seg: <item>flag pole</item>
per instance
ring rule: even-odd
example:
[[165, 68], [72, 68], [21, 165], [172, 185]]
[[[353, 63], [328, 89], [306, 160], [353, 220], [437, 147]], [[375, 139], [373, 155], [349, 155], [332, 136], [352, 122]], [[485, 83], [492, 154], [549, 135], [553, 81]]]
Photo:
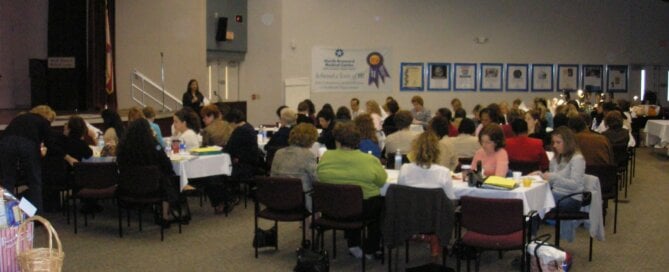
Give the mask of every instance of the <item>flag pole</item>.
[[162, 89], [162, 107], [161, 112], [165, 112], [166, 111], [165, 104], [165, 78], [164, 67], [163, 52], [160, 52], [161, 60], [161, 71]]

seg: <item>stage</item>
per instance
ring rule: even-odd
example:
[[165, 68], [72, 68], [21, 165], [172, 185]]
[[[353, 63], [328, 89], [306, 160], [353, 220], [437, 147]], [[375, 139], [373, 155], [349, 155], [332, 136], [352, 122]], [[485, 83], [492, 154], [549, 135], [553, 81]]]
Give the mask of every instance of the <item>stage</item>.
[[[62, 127], [72, 115], [78, 115], [86, 121], [97, 128], [102, 129], [103, 120], [98, 112], [60, 112], [56, 111], [56, 119], [51, 124], [54, 129], [58, 131], [62, 131]], [[173, 112], [157, 112], [156, 120], [155, 121], [161, 128], [163, 136], [171, 136], [171, 128]], [[7, 126], [15, 116], [22, 112], [31, 110], [29, 109], [0, 109], [0, 134], [4, 131]], [[119, 110], [119, 114], [124, 122], [127, 122], [127, 117], [128, 109]]]

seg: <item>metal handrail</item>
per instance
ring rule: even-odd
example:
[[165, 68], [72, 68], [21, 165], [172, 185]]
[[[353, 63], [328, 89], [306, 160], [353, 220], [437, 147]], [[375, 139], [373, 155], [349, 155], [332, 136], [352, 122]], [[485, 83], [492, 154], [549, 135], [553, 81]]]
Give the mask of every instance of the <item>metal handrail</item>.
[[[137, 103], [143, 107], [146, 107], [145, 98], [148, 98], [159, 105], [164, 109], [171, 111], [180, 107], [182, 104], [181, 100], [171, 94], [166, 90], [165, 90], [158, 84], [153, 81], [148, 77], [136, 69], [134, 69], [131, 75], [131, 81], [132, 99]], [[168, 106], [167, 103], [163, 104], [164, 100], [162, 101], [154, 96], [147, 92], [145, 88], [145, 82], [152, 86], [157, 90], [159, 95], [163, 95], [164, 92], [164, 97], [169, 99], [174, 102], [174, 108]], [[136, 95], [136, 90], [140, 94], [139, 99]], [[134, 81], [139, 78], [139, 83]]]

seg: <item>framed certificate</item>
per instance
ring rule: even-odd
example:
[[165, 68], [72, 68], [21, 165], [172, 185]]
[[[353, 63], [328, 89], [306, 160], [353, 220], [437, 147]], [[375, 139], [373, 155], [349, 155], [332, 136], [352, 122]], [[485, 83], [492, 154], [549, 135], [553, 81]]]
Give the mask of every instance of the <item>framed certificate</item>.
[[531, 91], [540, 91], [553, 92], [553, 64], [532, 64], [532, 86]]
[[628, 80], [629, 70], [627, 65], [607, 65], [607, 90], [610, 92], [627, 92], [628, 86]]
[[482, 91], [502, 91], [503, 64], [499, 63], [481, 63], [480, 66], [480, 76], [479, 74], [480, 82], [479, 89]]
[[450, 79], [451, 63], [427, 63], [428, 71], [428, 78], [427, 91], [446, 91], [450, 90]]
[[603, 65], [582, 65], [582, 71], [581, 73], [583, 85], [583, 89], [587, 92], [603, 92]]
[[455, 63], [454, 66], [454, 90], [459, 91], [475, 91], [476, 89], [477, 64], [473, 63]]
[[560, 90], [571, 90], [569, 91], [577, 90], [579, 86], [579, 65], [575, 64], [558, 64], [557, 73], [557, 89]]
[[528, 91], [528, 64], [507, 64], [506, 73], [506, 91]]
[[401, 63], [401, 67], [400, 84], [400, 91], [421, 91], [424, 89], [423, 80], [424, 82], [423, 73], [423, 63]]

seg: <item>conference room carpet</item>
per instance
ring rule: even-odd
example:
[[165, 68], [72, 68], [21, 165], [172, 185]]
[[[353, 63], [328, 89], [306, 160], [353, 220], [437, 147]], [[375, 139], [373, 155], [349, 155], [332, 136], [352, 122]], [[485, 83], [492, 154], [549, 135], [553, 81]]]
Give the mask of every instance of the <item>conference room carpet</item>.
[[[125, 229], [124, 237], [119, 239], [117, 227], [117, 212], [114, 202], [104, 203], [105, 210], [89, 221], [88, 227], [84, 227], [81, 219], [78, 234], [74, 235], [72, 225], [67, 225], [63, 214], [55, 213], [46, 215], [55, 226], [63, 243], [65, 254], [64, 271], [292, 271], [296, 261], [295, 249], [299, 246], [301, 231], [298, 223], [279, 223], [279, 250], [267, 249], [261, 251], [259, 258], [255, 260], [252, 246], [253, 228], [253, 209], [251, 203], [247, 209], [241, 204], [227, 217], [213, 214], [213, 209], [206, 203], [201, 209], [197, 198], [191, 198], [190, 203], [193, 213], [193, 219], [189, 225], [183, 227], [183, 233], [179, 234], [176, 225], [166, 231], [164, 243], [160, 241], [159, 227], [146, 216], [143, 233], [138, 231], [136, 216], [132, 220], [132, 226]], [[588, 235], [585, 229], [579, 227], [575, 241], [571, 243], [563, 242], [562, 246], [574, 256], [573, 271], [663, 271], [669, 264], [669, 212], [669, 159], [646, 148], [638, 148], [636, 176], [629, 190], [629, 203], [620, 203], [619, 208], [618, 233], [612, 234], [613, 220], [611, 208], [606, 219], [606, 241], [594, 241], [594, 254], [592, 262], [588, 262]], [[517, 251], [505, 253], [500, 260], [496, 252], [484, 252], [481, 263], [481, 271], [512, 271], [511, 261], [521, 254]], [[331, 260], [331, 271], [360, 271], [360, 260], [348, 255], [345, 241], [340, 233], [337, 244], [338, 251], [336, 260]], [[429, 248], [424, 244], [413, 243], [411, 249], [411, 262], [405, 267], [403, 248], [400, 254], [399, 270], [429, 262]], [[367, 261], [368, 271], [386, 271], [387, 267], [376, 261]], [[46, 246], [44, 228], [36, 230], [36, 247]], [[539, 233], [553, 232], [553, 227], [543, 224]], [[326, 238], [326, 248], [331, 251], [331, 237], [328, 231]], [[455, 258], [448, 258], [447, 265], [455, 268]], [[261, 221], [261, 226], [266, 229], [272, 224], [268, 221]]]

